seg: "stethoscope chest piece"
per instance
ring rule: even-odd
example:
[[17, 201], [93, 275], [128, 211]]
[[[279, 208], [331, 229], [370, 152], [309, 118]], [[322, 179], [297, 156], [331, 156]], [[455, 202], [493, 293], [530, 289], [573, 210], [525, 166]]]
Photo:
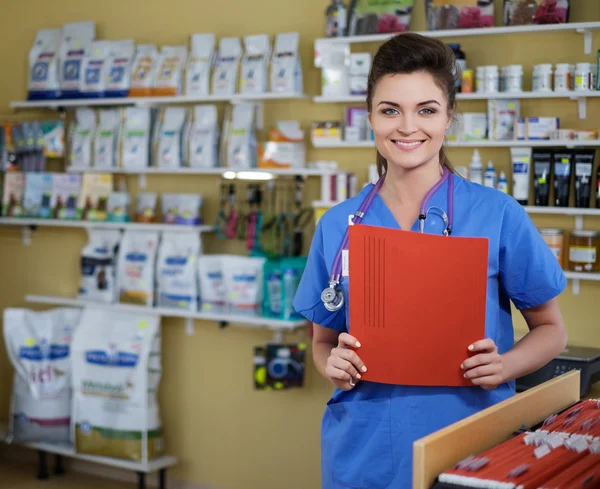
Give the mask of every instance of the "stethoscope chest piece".
[[344, 294], [339, 285], [333, 285], [333, 284], [323, 290], [321, 294], [321, 299], [325, 307], [328, 311], [333, 312], [340, 310], [344, 304]]

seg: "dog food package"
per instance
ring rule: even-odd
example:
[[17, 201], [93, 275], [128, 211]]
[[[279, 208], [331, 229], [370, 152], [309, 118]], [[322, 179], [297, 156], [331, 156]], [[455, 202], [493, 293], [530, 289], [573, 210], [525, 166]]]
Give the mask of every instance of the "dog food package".
[[106, 221], [107, 215], [107, 204], [108, 196], [113, 190], [113, 174], [94, 174], [84, 174], [82, 180], [82, 185], [78, 203], [77, 211], [78, 219], [92, 221]]
[[52, 186], [52, 174], [48, 173], [26, 173], [26, 182], [23, 202], [24, 210], [24, 216], [34, 218], [51, 218]]
[[130, 222], [130, 213], [129, 208], [131, 199], [129, 193], [125, 192], [111, 192], [108, 197], [107, 206], [107, 220], [110, 222]]
[[275, 42], [274, 49], [271, 61], [270, 80], [270, 91], [276, 93], [283, 93], [298, 94], [303, 92], [303, 75], [301, 63], [299, 55], [299, 33], [283, 33], [277, 35]]
[[108, 58], [110, 53], [111, 41], [95, 41], [90, 44], [85, 56], [82, 65], [83, 74], [81, 80], [80, 90], [84, 98], [103, 97], [105, 94], [107, 75], [109, 68]]
[[42, 442], [67, 443], [71, 441], [70, 431], [71, 409], [71, 349], [73, 336], [78, 326], [81, 313], [79, 309], [59, 308], [43, 312], [36, 312], [24, 309], [6, 308], [3, 315], [4, 338], [9, 359], [15, 370], [10, 407], [9, 430], [8, 441], [17, 443], [26, 442]]
[[26, 174], [19, 172], [7, 172], [4, 177], [4, 181], [2, 199], [2, 216], [7, 217], [23, 217], [24, 212], [23, 205], [23, 200], [26, 184]]
[[111, 169], [117, 167], [117, 153], [118, 145], [121, 129], [121, 119], [122, 113], [120, 109], [103, 109], [98, 111], [98, 123], [95, 135], [94, 144], [94, 167], [101, 169]]
[[213, 254], [209, 255], [200, 255], [198, 259], [198, 276], [199, 282], [200, 304], [201, 310], [205, 312], [225, 312], [227, 301], [227, 292], [224, 279], [223, 268], [223, 263], [229, 257], [226, 255], [218, 255]]
[[57, 99], [60, 95], [59, 64], [59, 52], [61, 44], [61, 29], [42, 29], [38, 31], [34, 44], [29, 53], [28, 100]]
[[284, 257], [280, 258], [266, 260], [263, 271], [263, 297], [262, 314], [268, 317], [284, 320], [300, 319], [301, 315], [298, 314], [293, 307], [293, 300], [306, 264], [306, 257]]
[[141, 193], [137, 195], [137, 200], [135, 222], [148, 223], [155, 222], [156, 218], [157, 194], [153, 193]]
[[570, 5], [570, 0], [504, 0], [504, 25], [511, 26], [537, 24], [547, 24], [568, 23], [569, 19]]
[[150, 166], [150, 158], [152, 134], [153, 122], [153, 110], [149, 108], [135, 107], [129, 107], [124, 109], [124, 114], [123, 127], [121, 133], [121, 164], [122, 168], [130, 170], [142, 169]]
[[133, 40], [121, 40], [110, 42], [110, 50], [107, 62], [108, 67], [107, 72], [105, 91], [106, 98], [114, 98], [125, 97], [128, 95], [131, 84], [131, 75], [133, 60], [135, 53], [135, 44]]
[[227, 293], [227, 300], [229, 308], [231, 312], [250, 312], [255, 313], [260, 311], [262, 302], [263, 280], [263, 269], [266, 258], [260, 257], [247, 257], [230, 255], [222, 262], [224, 281]]
[[349, 35], [363, 35], [383, 33], [390, 33], [403, 32], [409, 30], [410, 21], [414, 4], [414, 0], [382, 0], [375, 2], [368, 0], [356, 0], [350, 14]]
[[154, 158], [154, 166], [161, 168], [177, 168], [182, 166], [184, 151], [184, 137], [188, 116], [188, 109], [183, 107], [167, 107], [160, 110], [157, 123], [154, 143], [155, 147]]
[[94, 110], [87, 108], [77, 108], [75, 111], [75, 118], [70, 130], [70, 164], [72, 168], [84, 169], [92, 167], [92, 144], [96, 128], [96, 114]]
[[186, 63], [188, 54], [186, 46], [163, 46], [159, 57], [157, 70], [152, 93], [155, 95], [178, 95], [182, 93], [183, 81], [183, 73]]
[[129, 96], [134, 97], [147, 96], [152, 95], [152, 89], [158, 64], [159, 55], [156, 46], [151, 44], [139, 44], [137, 48], [132, 68], [131, 77], [131, 84], [129, 92]]
[[109, 311], [89, 306], [83, 311], [78, 329], [72, 342], [72, 387], [73, 395], [72, 426], [77, 453], [133, 460], [137, 462], [146, 462], [163, 454], [164, 444], [157, 395], [161, 377], [161, 341], [159, 316], [152, 314]]
[[181, 194], [165, 193], [161, 195], [162, 213], [162, 219], [164, 223], [184, 225], [198, 225], [202, 224], [201, 212], [203, 199], [202, 194]]
[[218, 166], [218, 160], [219, 130], [217, 109], [215, 105], [198, 105], [193, 107], [192, 113], [192, 120], [189, 129], [187, 140], [187, 166], [194, 168], [213, 168]]
[[60, 76], [61, 98], [68, 99], [81, 98], [81, 86], [84, 74], [83, 65], [85, 57], [95, 38], [95, 22], [76, 22], [67, 24], [62, 27], [62, 31], [60, 51]]
[[214, 34], [194, 34], [191, 38], [191, 50], [186, 69], [185, 76], [185, 84], [184, 91], [185, 95], [191, 96], [204, 97], [209, 95], [210, 91], [210, 80], [215, 58], [215, 52], [216, 38]]
[[494, 0], [426, 0], [427, 22], [429, 30], [441, 30], [494, 27]]
[[88, 242], [81, 252], [81, 276], [79, 290], [79, 299], [89, 301], [105, 303], [114, 303], [116, 299], [116, 270], [117, 254], [122, 235], [120, 230], [96, 229], [89, 229], [88, 234]]
[[81, 174], [72, 174], [54, 173], [52, 176], [52, 191], [51, 210], [53, 219], [77, 219], [77, 207], [81, 190]]
[[194, 312], [198, 310], [198, 275], [197, 260], [201, 251], [200, 235], [196, 232], [186, 233], [174, 233], [164, 232], [162, 238], [158, 254], [156, 280], [157, 278], [157, 306]]
[[257, 144], [254, 129], [255, 106], [250, 103], [241, 103], [233, 106], [230, 130], [228, 140], [226, 141], [227, 153], [226, 166], [230, 168], [240, 169], [253, 168], [257, 167]]
[[219, 45], [218, 56], [212, 78], [212, 95], [229, 96], [235, 94], [237, 85], [239, 66], [242, 54], [242, 46], [239, 38], [220, 38]]
[[268, 62], [270, 58], [271, 46], [269, 36], [265, 34], [244, 37], [244, 43], [245, 51], [241, 66], [240, 84], [240, 88], [239, 92], [243, 94], [253, 94], [266, 92], [268, 87]]
[[154, 276], [159, 239], [159, 233], [152, 231], [128, 231], [124, 233], [120, 246], [118, 261], [117, 279], [119, 302], [127, 304], [141, 305], [151, 307], [154, 301]]

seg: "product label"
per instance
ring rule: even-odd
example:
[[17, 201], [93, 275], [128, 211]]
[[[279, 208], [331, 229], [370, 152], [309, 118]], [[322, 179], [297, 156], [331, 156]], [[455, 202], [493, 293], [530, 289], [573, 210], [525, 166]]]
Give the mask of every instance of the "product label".
[[569, 164], [559, 163], [555, 163], [554, 169], [556, 178], [557, 177], [568, 177], [570, 174], [570, 166]]
[[576, 176], [581, 177], [591, 177], [592, 173], [592, 167], [590, 164], [586, 163], [576, 163]]
[[348, 277], [349, 275], [349, 250], [342, 250], [342, 276], [344, 277]]
[[596, 248], [590, 247], [582, 247], [574, 246], [569, 248], [569, 261], [576, 263], [596, 263]]

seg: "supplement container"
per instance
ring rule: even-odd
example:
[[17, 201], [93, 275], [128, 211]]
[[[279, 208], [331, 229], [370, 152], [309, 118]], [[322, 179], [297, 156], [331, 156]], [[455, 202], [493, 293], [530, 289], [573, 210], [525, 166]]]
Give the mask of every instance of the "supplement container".
[[499, 92], [499, 71], [498, 66], [493, 65], [485, 67], [484, 90], [485, 93], [494, 93]]
[[519, 92], [523, 91], [523, 79], [524, 73], [522, 65], [510, 65], [503, 68], [504, 76], [503, 91], [508, 92]]
[[571, 72], [571, 65], [567, 64], [557, 64], [556, 69], [554, 75], [554, 91], [568, 91], [572, 89]]
[[485, 91], [484, 81], [485, 77], [485, 67], [481, 66], [476, 68], [476, 92], [481, 93]]
[[538, 92], [548, 92], [552, 91], [552, 86], [553, 72], [551, 64], [541, 64], [534, 66], [533, 74], [533, 91]]
[[474, 75], [473, 70], [469, 69], [465, 69], [462, 74], [461, 91], [463, 93], [472, 93], [474, 90], [474, 78], [473, 80]]
[[587, 230], [575, 230], [571, 232], [569, 242], [568, 269], [577, 272], [587, 272], [594, 273], [600, 270], [598, 259], [598, 254], [600, 243], [600, 232]]
[[579, 63], [576, 65], [575, 76], [575, 90], [580, 91], [585, 91], [590, 90], [591, 86], [591, 63]]
[[564, 249], [564, 229], [545, 228], [541, 228], [539, 231], [545, 241], [557, 259], [562, 268], [563, 265]]

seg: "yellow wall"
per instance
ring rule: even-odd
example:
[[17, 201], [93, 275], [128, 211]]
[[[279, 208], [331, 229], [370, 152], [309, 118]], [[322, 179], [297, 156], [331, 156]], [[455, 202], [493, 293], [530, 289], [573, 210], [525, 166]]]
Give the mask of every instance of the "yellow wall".
[[[160, 396], [169, 452], [180, 457], [180, 464], [174, 471], [176, 477], [217, 487], [244, 489], [303, 489], [319, 487], [319, 428], [321, 413], [332, 389], [310, 367], [305, 389], [275, 393], [253, 392], [251, 380], [252, 347], [270, 339], [269, 333], [243, 328], [220, 330], [216, 324], [198, 321], [194, 337], [185, 336], [182, 320], [164, 320], [164, 378]], [[290, 31], [300, 31], [306, 92], [318, 94], [319, 72], [312, 67], [313, 39], [323, 35], [323, 12], [329, 0], [282, 1], [278, 0], [200, 2], [191, 0], [106, 0], [102, 2], [67, 0], [56, 2], [26, 0], [12, 3], [10, 15], [3, 24], [3, 42], [0, 47], [3, 78], [0, 93], [0, 115], [5, 119], [26, 118], [30, 114], [8, 114], [8, 101], [24, 99], [26, 91], [26, 56], [38, 28], [57, 27], [69, 21], [95, 20], [99, 39], [133, 38], [138, 42], [178, 44], [187, 42], [191, 33], [214, 32], [218, 37]], [[25, 293], [74, 295], [77, 289], [80, 251], [86, 239], [83, 230], [40, 229], [35, 235], [31, 247], [23, 247], [18, 229], [1, 229], [0, 234], [0, 307], [23, 306]], [[530, 83], [531, 65], [541, 62], [575, 62], [593, 59], [583, 55], [583, 39], [572, 33], [460, 39], [470, 65], [521, 63], [525, 65], [527, 87]], [[600, 284], [582, 283], [581, 295], [573, 297], [569, 288], [560, 300], [573, 343], [600, 346], [600, 338], [594, 301], [600, 290]], [[312, 120], [343, 118], [343, 106], [314, 104], [307, 102], [272, 102], [265, 106], [266, 126], [279, 119], [299, 119], [306, 129]], [[148, 176], [148, 189], [156, 191], [198, 191], [206, 196], [205, 217], [208, 223], [215, 219], [217, 191], [216, 178], [205, 176], [190, 177]], [[578, 121], [575, 102], [523, 101], [523, 115], [560, 115], [565, 127], [600, 127], [600, 100], [590, 100], [588, 121]], [[362, 183], [366, 177], [368, 164], [374, 161], [373, 150], [309, 150], [309, 159], [334, 159], [357, 172]], [[0, 344], [0, 419], [7, 413], [12, 371]], [[588, 0], [572, 0], [572, 21], [600, 20], [600, 3]], [[509, 149], [489, 149], [481, 151], [484, 162], [491, 158], [499, 169], [510, 170]], [[572, 218], [535, 217], [536, 225], [572, 227]], [[453, 149], [449, 152], [454, 164], [469, 164], [472, 150]], [[417, 0], [412, 29], [423, 29], [425, 17], [422, 0]], [[222, 250], [222, 243], [208, 236], [204, 246], [208, 253]], [[312, 179], [307, 191], [307, 202], [318, 198], [318, 181]], [[485, 102], [461, 103], [461, 111], [485, 110]], [[137, 180], [129, 176], [128, 183], [131, 192], [137, 192]], [[591, 218], [588, 226], [600, 230], [600, 220]], [[593, 42], [596, 52], [600, 47], [600, 36]], [[374, 49], [368, 45], [354, 49]], [[524, 328], [519, 318], [516, 326]]]

